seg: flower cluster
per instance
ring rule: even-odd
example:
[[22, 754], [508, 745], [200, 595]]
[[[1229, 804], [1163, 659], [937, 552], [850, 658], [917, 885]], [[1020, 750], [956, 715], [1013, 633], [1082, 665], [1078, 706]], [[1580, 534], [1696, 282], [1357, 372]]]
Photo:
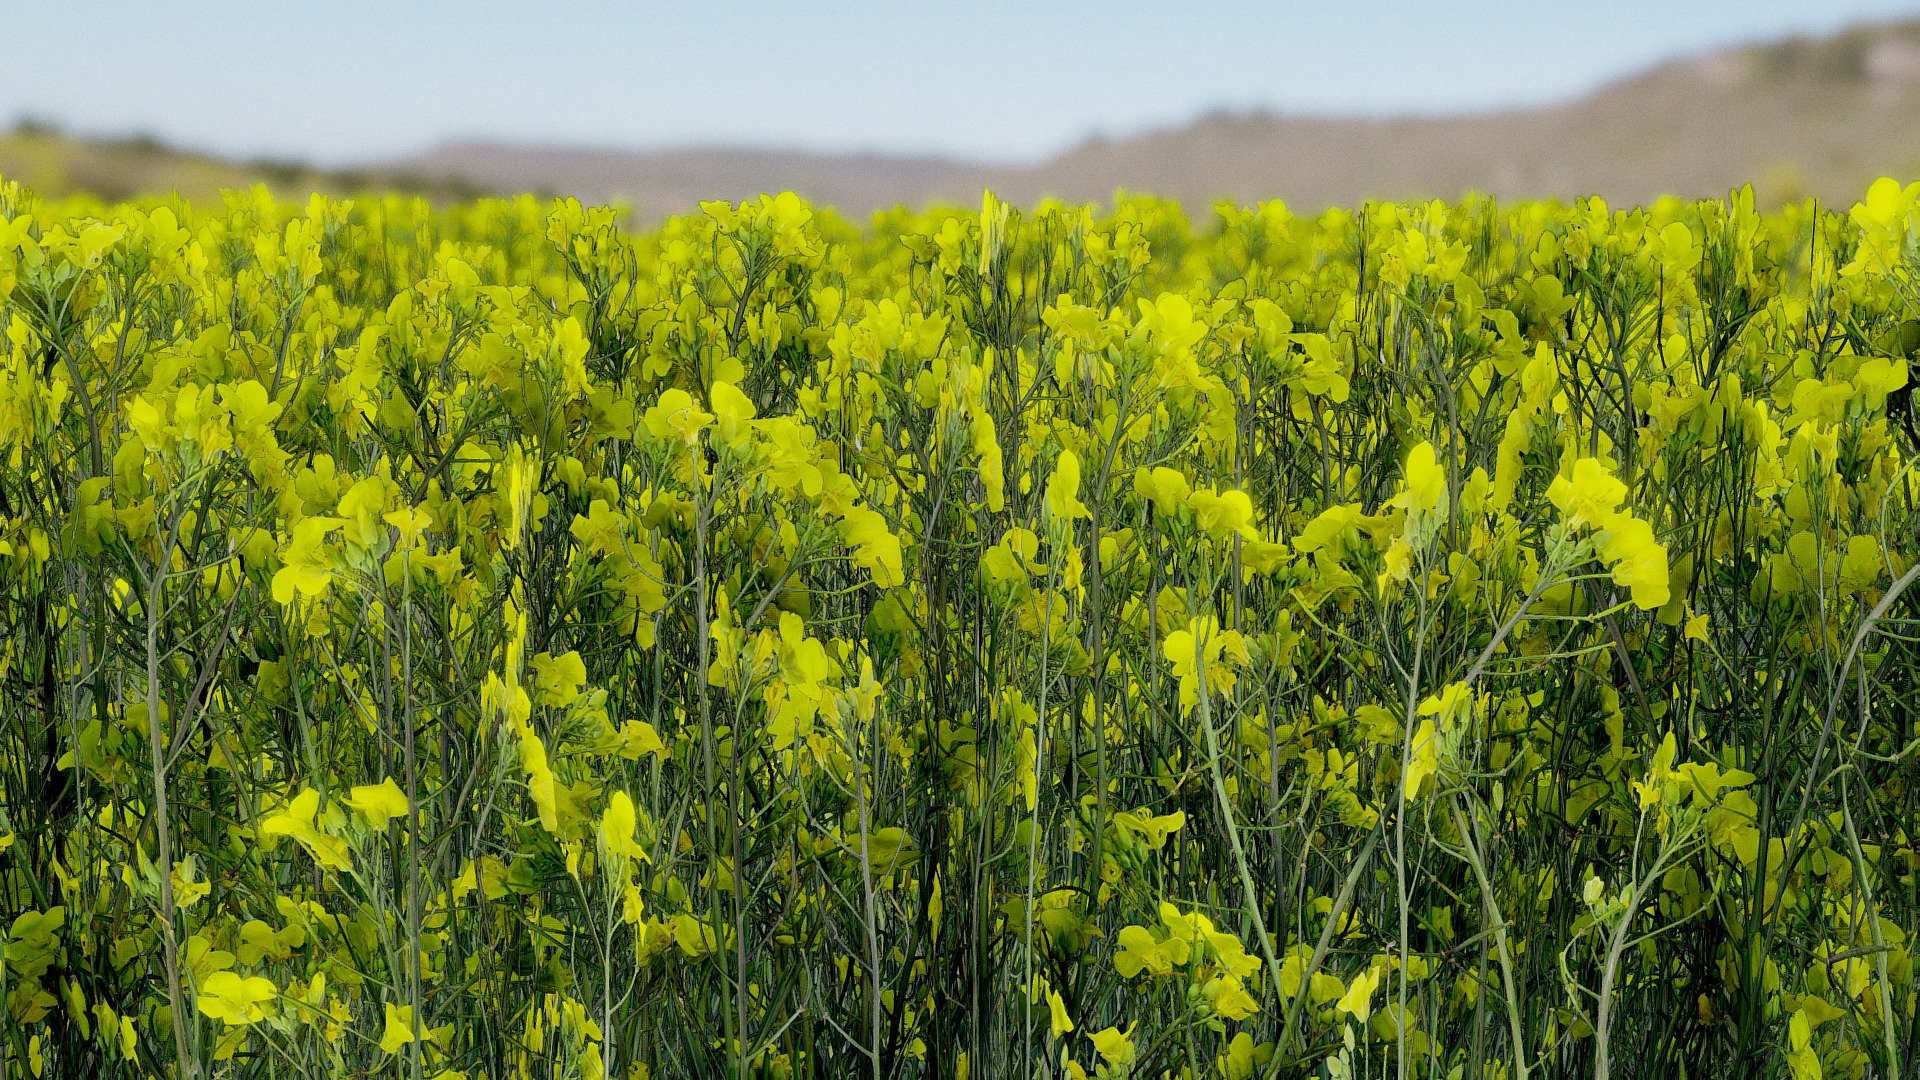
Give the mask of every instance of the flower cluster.
[[9, 1077], [980, 1077], [1913, 1075], [1920, 864], [1914, 843], [1918, 418], [1907, 365], [1920, 346], [1920, 191], [1883, 180], [1849, 213], [1752, 201], [1379, 204], [1302, 216], [1278, 202], [1198, 216], [1148, 196], [1092, 207], [893, 210], [856, 224], [786, 193], [636, 227], [622, 211], [526, 198], [436, 208], [414, 199], [53, 202], [0, 182], [0, 1066]]

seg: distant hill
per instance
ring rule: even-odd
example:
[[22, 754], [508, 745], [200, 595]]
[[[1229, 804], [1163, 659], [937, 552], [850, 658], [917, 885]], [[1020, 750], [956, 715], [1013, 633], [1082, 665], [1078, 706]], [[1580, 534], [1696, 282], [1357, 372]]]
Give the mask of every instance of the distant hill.
[[711, 146], [645, 150], [463, 141], [363, 170], [326, 170], [285, 162], [235, 162], [172, 148], [149, 138], [79, 139], [29, 125], [0, 136], [0, 174], [47, 192], [85, 190], [112, 197], [175, 190], [197, 200], [260, 181], [282, 195], [379, 189], [419, 192], [440, 199], [523, 191], [633, 204], [645, 219], [692, 209], [700, 201], [791, 189], [857, 217], [895, 204], [976, 203], [984, 186], [1022, 205], [1050, 195], [1081, 202], [1106, 202], [1118, 188], [1177, 197], [1197, 212], [1219, 197], [1246, 203], [1277, 196], [1302, 211], [1369, 198], [1455, 197], [1471, 189], [1507, 198], [1600, 194], [1616, 204], [1644, 202], [1664, 193], [1713, 197], [1749, 181], [1766, 204], [1813, 195], [1840, 206], [1852, 203], [1879, 174], [1920, 179], [1920, 20], [1862, 25], [1833, 34], [1716, 50], [1667, 62], [1559, 104], [1473, 113], [1372, 118], [1264, 113], [1215, 113], [1176, 127], [1084, 142], [1033, 166], [992, 165], [936, 156]]
[[644, 151], [471, 141], [451, 143], [396, 164], [416, 174], [459, 177], [492, 190], [574, 195], [588, 202], [629, 201], [643, 212], [665, 213], [691, 209], [704, 199], [741, 200], [764, 192], [797, 191], [820, 203], [860, 213], [903, 202], [916, 204], [940, 196], [979, 198], [981, 187], [999, 182], [1003, 174], [993, 168], [942, 157], [869, 153], [824, 153], [793, 149], [714, 147], [689, 147]]
[[485, 192], [460, 177], [420, 175], [400, 166], [358, 170], [327, 170], [296, 162], [228, 160], [171, 146], [153, 137], [93, 138], [68, 135], [46, 125], [27, 123], [0, 134], [0, 177], [19, 181], [46, 195], [85, 191], [113, 201], [139, 195], [175, 193], [196, 201], [217, 199], [221, 191], [264, 184], [279, 196], [298, 199], [315, 190], [339, 195], [371, 190], [417, 193], [442, 200], [469, 198]]
[[1749, 181], [1769, 203], [1812, 195], [1843, 205], [1855, 201], [1878, 174], [1920, 175], [1920, 20], [1859, 26], [1833, 35], [1719, 50], [1667, 62], [1565, 103], [1471, 114], [1369, 118], [1266, 114], [1215, 114], [1175, 128], [1085, 142], [1035, 166], [989, 166], [933, 157], [702, 147], [649, 150], [591, 149], [470, 142], [449, 144], [397, 164], [414, 173], [457, 175], [485, 188], [568, 193], [590, 201], [630, 200], [647, 216], [692, 208], [700, 198], [736, 198], [789, 188], [857, 215], [895, 203], [976, 202], [982, 185], [1023, 204], [1048, 194], [1078, 201], [1105, 201], [1119, 188], [1164, 193], [1199, 208], [1219, 196], [1245, 202], [1279, 196], [1301, 210], [1374, 198], [1454, 197], [1472, 189], [1504, 197], [1600, 194], [1617, 203], [1643, 202], [1663, 193], [1714, 197]]

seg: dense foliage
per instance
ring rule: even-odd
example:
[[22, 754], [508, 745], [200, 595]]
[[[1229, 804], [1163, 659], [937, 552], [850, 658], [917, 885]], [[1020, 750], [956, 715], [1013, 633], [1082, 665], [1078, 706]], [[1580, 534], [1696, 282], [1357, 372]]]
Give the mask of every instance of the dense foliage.
[[1850, 212], [1726, 203], [1377, 205], [1302, 218], [1277, 202], [1190, 221], [1171, 203], [884, 214], [860, 229], [784, 194], [628, 232], [614, 211], [523, 199], [434, 210], [418, 199], [99, 206], [0, 189], [0, 976], [9, 1077], [1186, 1077], [1911, 1076], [1920, 1058], [1912, 945], [1920, 913], [1916, 453], [1906, 354], [1920, 345], [1920, 190], [1882, 181]]

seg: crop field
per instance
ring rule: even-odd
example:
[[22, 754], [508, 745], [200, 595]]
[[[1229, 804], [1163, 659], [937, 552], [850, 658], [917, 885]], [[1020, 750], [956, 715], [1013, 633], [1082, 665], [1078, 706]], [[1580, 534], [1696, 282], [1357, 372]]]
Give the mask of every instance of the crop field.
[[634, 227], [616, 210], [525, 197], [436, 207], [419, 198], [98, 202], [0, 186], [0, 1045], [7, 1078], [1200, 1078], [1912, 1077], [1920, 1067], [1913, 943], [1920, 926], [1920, 451], [1907, 357], [1920, 347], [1920, 188], [1880, 180], [1850, 209], [1724, 201], [1379, 204], [1313, 213], [1120, 197], [1114, 205], [888, 211], [861, 225], [783, 194]]

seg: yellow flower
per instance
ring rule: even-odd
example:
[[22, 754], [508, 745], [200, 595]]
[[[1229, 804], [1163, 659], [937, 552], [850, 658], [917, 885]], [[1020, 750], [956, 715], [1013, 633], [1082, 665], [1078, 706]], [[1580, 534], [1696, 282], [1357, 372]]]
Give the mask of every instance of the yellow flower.
[[1813, 1045], [1812, 1034], [1813, 1024], [1804, 1008], [1794, 1012], [1789, 1023], [1789, 1052], [1787, 1060], [1794, 1080], [1822, 1080], [1824, 1074], [1818, 1051]]
[[190, 858], [183, 861], [176, 861], [171, 874], [175, 906], [181, 909], [187, 909], [208, 895], [211, 889], [211, 882], [196, 879], [195, 860]]
[[1090, 511], [1078, 498], [1081, 476], [1080, 463], [1073, 451], [1062, 449], [1047, 483], [1046, 496], [1046, 508], [1049, 519], [1056, 522], [1065, 522], [1088, 517]]
[[679, 443], [688, 448], [696, 443], [700, 432], [713, 422], [714, 417], [698, 407], [690, 394], [676, 387], [662, 392], [656, 404], [645, 413], [643, 420], [645, 430], [656, 440]]
[[1423, 441], [1410, 451], [1405, 463], [1405, 490], [1396, 502], [1408, 511], [1410, 516], [1415, 514], [1441, 516], [1445, 514], [1448, 495], [1446, 470], [1438, 463], [1433, 445]]
[[1142, 298], [1138, 300], [1139, 315], [1133, 336], [1135, 341], [1145, 344], [1162, 361], [1156, 368], [1161, 377], [1171, 386], [1194, 386], [1200, 370], [1193, 362], [1193, 348], [1205, 337], [1208, 329], [1205, 322], [1196, 318], [1192, 303], [1184, 296], [1177, 293], [1162, 293], [1152, 301]]
[[644, 861], [651, 861], [646, 849], [635, 841], [636, 810], [629, 796], [623, 791], [615, 789], [610, 796], [602, 817], [600, 829], [602, 844], [608, 852], [624, 857]]
[[1297, 533], [1292, 540], [1293, 547], [1299, 554], [1309, 554], [1331, 546], [1338, 553], [1338, 545], [1357, 530], [1363, 519], [1360, 507], [1348, 504], [1331, 507], [1321, 512]]
[[1112, 818], [1113, 823], [1137, 835], [1148, 849], [1157, 851], [1163, 848], [1170, 835], [1184, 827], [1186, 820], [1185, 812], [1177, 810], [1166, 816], [1152, 816], [1146, 810], [1116, 812]]
[[1057, 992], [1049, 990], [1047, 996], [1050, 1015], [1050, 1028], [1052, 1036], [1057, 1039], [1064, 1034], [1073, 1031], [1075, 1026], [1066, 1009], [1064, 1001]]
[[623, 724], [619, 732], [620, 745], [619, 756], [628, 760], [636, 760], [651, 753], [663, 761], [671, 755], [653, 725], [644, 721], [630, 719]]
[[409, 802], [392, 778], [386, 778], [379, 784], [353, 787], [344, 802], [363, 817], [375, 829], [384, 829], [392, 818], [404, 817], [409, 811]]
[[904, 582], [901, 541], [890, 532], [882, 515], [865, 507], [853, 506], [843, 515], [842, 528], [843, 537], [855, 548], [854, 562], [869, 571], [875, 584], [882, 588], [892, 588]]
[[1096, 1050], [1108, 1065], [1119, 1068], [1132, 1064], [1135, 1059], [1136, 1051], [1130, 1037], [1135, 1025], [1130, 1025], [1124, 1033], [1118, 1027], [1110, 1027], [1091, 1034], [1090, 1038]]
[[1642, 809], [1649, 809], [1659, 805], [1667, 794], [1666, 787], [1674, 778], [1673, 766], [1677, 755], [1677, 744], [1673, 732], [1667, 731], [1650, 764], [1644, 780], [1635, 782], [1634, 786]]
[[1190, 620], [1188, 627], [1168, 634], [1162, 645], [1163, 652], [1179, 682], [1180, 700], [1183, 708], [1191, 709], [1196, 705], [1200, 693], [1217, 690], [1230, 693], [1236, 680], [1232, 664], [1245, 665], [1251, 660], [1244, 637], [1237, 631], [1222, 631], [1213, 615], [1204, 615]]
[[297, 522], [293, 527], [290, 542], [279, 552], [283, 566], [275, 574], [272, 581], [272, 593], [276, 602], [284, 606], [292, 604], [297, 597], [312, 599], [324, 594], [333, 577], [332, 561], [323, 546], [326, 536], [344, 524], [343, 519], [331, 517], [310, 517]]
[[418, 1040], [414, 1026], [412, 1006], [399, 1006], [387, 1001], [385, 1005], [385, 1026], [379, 1045], [383, 1052], [390, 1055], [399, 1053], [402, 1048]]
[[1215, 1014], [1230, 1020], [1244, 1020], [1258, 1011], [1260, 1003], [1247, 992], [1241, 979], [1233, 974], [1223, 973], [1209, 980], [1202, 988], [1202, 993], [1209, 1001]]
[[560, 828], [558, 809], [556, 779], [549, 766], [545, 744], [529, 724], [522, 721], [516, 725], [520, 743], [522, 767], [525, 774], [529, 795], [534, 802], [541, 826], [550, 834], [558, 835]]
[[398, 530], [402, 547], [412, 547], [417, 545], [422, 534], [433, 525], [434, 519], [430, 513], [418, 507], [405, 507], [386, 513], [381, 520]]
[[1611, 566], [1614, 583], [1630, 589], [1634, 605], [1643, 609], [1653, 609], [1665, 606], [1670, 600], [1669, 573], [1666, 547], [1655, 540], [1651, 526], [1644, 521], [1624, 515], [1616, 515], [1609, 525], [1599, 554]]
[[1189, 945], [1184, 941], [1171, 939], [1159, 940], [1145, 926], [1129, 925], [1121, 930], [1116, 938], [1117, 950], [1114, 956], [1115, 969], [1124, 978], [1132, 978], [1143, 972], [1156, 976], [1169, 975], [1175, 966], [1186, 962]]
[[1405, 768], [1405, 786], [1406, 796], [1409, 800], [1419, 797], [1425, 781], [1437, 771], [1439, 740], [1432, 719], [1423, 719], [1415, 730], [1413, 738], [1413, 753]]
[[123, 1060], [129, 1062], [135, 1061], [138, 1042], [133, 1016], [119, 1016], [117, 1024], [117, 1047]]
[[1625, 485], [1611, 474], [1601, 462], [1593, 458], [1581, 458], [1575, 462], [1570, 475], [1557, 477], [1549, 486], [1547, 493], [1549, 499], [1573, 525], [1589, 524], [1603, 526], [1613, 518], [1616, 510], [1627, 494]]
[[1193, 491], [1189, 499], [1198, 526], [1216, 539], [1224, 541], [1236, 537], [1254, 539], [1258, 535], [1253, 526], [1253, 508], [1250, 498], [1244, 491], [1232, 490], [1217, 493], [1206, 489]]
[[322, 831], [314, 822], [321, 802], [318, 792], [311, 789], [304, 789], [280, 809], [260, 822], [259, 829], [263, 836], [290, 836], [306, 848], [318, 863], [331, 870], [343, 872], [349, 870], [351, 865], [347, 846], [343, 841]]
[[270, 1004], [278, 994], [273, 982], [261, 977], [242, 977], [230, 971], [222, 971], [209, 975], [201, 984], [196, 995], [196, 1006], [201, 1013], [230, 1027], [247, 1025], [264, 1019], [270, 1013]]
[[1370, 968], [1356, 975], [1336, 1004], [1337, 1011], [1353, 1016], [1360, 1024], [1365, 1024], [1371, 1015], [1371, 997], [1379, 981], [1378, 970]]
[[577, 651], [570, 651], [557, 657], [544, 653], [537, 654], [532, 661], [536, 691], [534, 698], [535, 704], [560, 708], [570, 706], [580, 697], [586, 681], [586, 672], [583, 660]]
[[715, 382], [709, 393], [709, 400], [714, 411], [716, 437], [722, 445], [733, 446], [742, 442], [749, 422], [757, 415], [757, 409], [753, 401], [729, 382]]
[[1186, 476], [1178, 470], [1163, 466], [1150, 469], [1142, 468], [1136, 471], [1134, 479], [1134, 490], [1143, 498], [1153, 502], [1159, 514], [1163, 516], [1171, 516], [1188, 503], [1194, 491]]
[[1274, 1048], [1272, 1043], [1255, 1044], [1251, 1035], [1244, 1031], [1236, 1034], [1229, 1044], [1226, 1052], [1216, 1062], [1225, 1080], [1251, 1080], [1255, 1075], [1257, 1066], [1264, 1065], [1272, 1059]]

